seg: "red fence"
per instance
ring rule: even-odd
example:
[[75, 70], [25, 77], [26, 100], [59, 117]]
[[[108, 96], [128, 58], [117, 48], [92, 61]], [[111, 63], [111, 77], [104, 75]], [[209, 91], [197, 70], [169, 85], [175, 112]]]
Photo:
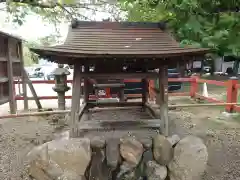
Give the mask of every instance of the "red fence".
[[[31, 81], [33, 85], [36, 84], [55, 84], [55, 81], [53, 80], [34, 80], [32, 81]], [[38, 99], [41, 100], [45, 100], [58, 99], [58, 97], [56, 96], [38, 96]], [[110, 92], [109, 88], [106, 88], [106, 95], [104, 96], [98, 96], [101, 97], [116, 97], [119, 95], [115, 94], [111, 94], [110, 96]], [[141, 98], [142, 95], [140, 94], [126, 94], [125, 96], [129, 98]], [[135, 79], [127, 79], [123, 81], [126, 82], [141, 82], [141, 80]], [[24, 100], [24, 97], [22, 96], [17, 95], [16, 97], [15, 95], [15, 100]], [[96, 98], [96, 96], [95, 95], [91, 95], [89, 96], [90, 100], [95, 100]], [[14, 81], [15, 84], [21, 86], [19, 85], [23, 83], [21, 81]], [[71, 83], [72, 85], [73, 80], [67, 80], [67, 83]], [[70, 99], [73, 97], [71, 96], [65, 96], [66, 99]], [[28, 97], [29, 100], [34, 100], [34, 98], [32, 97]], [[83, 82], [82, 85], [83, 87]]]
[[[235, 105], [232, 103], [237, 103], [238, 97], [238, 88], [240, 88], [240, 84], [238, 84], [238, 80], [234, 79], [230, 79], [227, 81], [223, 81], [209, 80], [201, 79], [197, 76], [193, 76], [195, 77], [187, 78], [170, 78], [169, 77], [168, 82], [189, 82], [190, 86], [190, 90], [187, 92], [179, 92], [169, 93], [170, 96], [189, 96], [192, 98], [198, 98], [206, 100], [209, 102], [215, 103], [228, 103], [225, 108], [227, 112], [231, 112], [235, 111], [240, 112], [240, 106]], [[217, 98], [206, 97], [198, 93], [199, 88], [199, 84], [202, 84], [200, 83], [205, 83], [210, 85], [214, 85], [224, 87], [226, 88], [225, 93], [226, 91], [226, 102], [222, 100], [216, 99]], [[149, 84], [149, 98], [153, 100], [156, 96], [156, 91], [154, 85], [154, 81], [150, 79]], [[54, 80], [50, 81], [36, 80], [31, 82], [34, 84], [55, 84]], [[56, 99], [57, 99], [57, 96], [39, 96], [38, 98], [41, 100]], [[128, 94], [127, 97], [132, 98], [136, 97], [137, 98], [141, 97], [141, 94], [136, 94], [134, 95]], [[126, 80], [123, 82], [140, 82], [140, 80], [136, 79], [132, 79], [134, 80]], [[23, 100], [23, 96], [16, 96], [15, 100]], [[95, 99], [95, 95], [91, 95], [89, 99]], [[21, 84], [21, 82], [15, 80], [15, 84]], [[66, 96], [66, 99], [71, 99], [71, 96]], [[72, 80], [68, 80], [67, 83], [72, 83]], [[108, 94], [105, 96], [109, 96]], [[108, 92], [110, 91], [105, 91]], [[112, 95], [115, 96], [117, 95]], [[31, 99], [33, 98], [28, 98]]]
[[[172, 78], [167, 80], [170, 82], [189, 82], [190, 84], [190, 90], [189, 92], [175, 93], [170, 93], [170, 96], [189, 96], [192, 98], [196, 98], [203, 99], [209, 102], [214, 103], [226, 103], [226, 104], [225, 108], [227, 112], [234, 112], [232, 111], [240, 112], [240, 106], [236, 105], [238, 101], [238, 88], [240, 88], [240, 84], [238, 84], [238, 80], [236, 79], [230, 79], [227, 81], [223, 81], [209, 80], [201, 79], [197, 76], [193, 76], [195, 77], [187, 78]], [[198, 93], [200, 83], [205, 83], [209, 85], [214, 85], [218, 86], [225, 87], [226, 97], [226, 102], [223, 101], [218, 99], [204, 96]], [[154, 82], [152, 79], [149, 84], [149, 91], [150, 99], [154, 99], [156, 95], [154, 86]]]

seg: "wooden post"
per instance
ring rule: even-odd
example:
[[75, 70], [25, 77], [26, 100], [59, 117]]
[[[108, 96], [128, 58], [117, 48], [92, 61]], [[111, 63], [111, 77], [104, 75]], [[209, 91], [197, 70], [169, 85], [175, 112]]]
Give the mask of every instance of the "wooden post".
[[80, 65], [76, 64], [77, 65], [74, 65], [73, 85], [72, 90], [72, 96], [71, 109], [70, 126], [71, 130], [70, 131], [70, 136], [72, 137], [76, 137], [78, 132], [77, 133], [78, 128], [78, 124], [79, 118], [78, 113], [80, 106], [81, 88], [81, 75], [82, 69]]
[[166, 136], [170, 135], [169, 134], [169, 130], [168, 115], [168, 70], [167, 66], [161, 66], [159, 69], [159, 96], [160, 114], [160, 119], [163, 123], [163, 127], [161, 128], [164, 132], [162, 133]]
[[149, 100], [152, 101], [154, 100], [156, 94], [154, 90], [154, 80], [149, 80], [149, 84], [148, 82], [149, 86], [148, 87], [149, 91], [148, 89], [149, 93]]
[[111, 98], [111, 90], [108, 86], [105, 90], [106, 92], [106, 98]]
[[[142, 87], [142, 102], [144, 106], [146, 102], [147, 102], [148, 94], [148, 82], [147, 78], [143, 78], [141, 81]], [[146, 68], [142, 71], [145, 73], [149, 72], [148, 71], [148, 69]]]
[[[238, 88], [236, 86], [238, 83], [238, 78], [236, 77], [230, 77], [229, 81], [228, 79], [227, 92], [227, 103], [235, 103], [237, 102], [238, 92]], [[234, 112], [234, 105], [227, 105], [226, 107], [226, 111], [230, 113]]]
[[[121, 88], [120, 89], [119, 94], [119, 98], [120, 102], [124, 102], [125, 101], [124, 88], [125, 87]], [[120, 79], [120, 83], [124, 83], [124, 82], [123, 78], [121, 81]]]
[[7, 43], [6, 42], [7, 46], [7, 67], [9, 82], [8, 80], [9, 86], [9, 99], [10, 113], [12, 114], [16, 114], [17, 106], [15, 98], [15, 89], [13, 73], [13, 63], [10, 51], [11, 46], [10, 45], [10, 39], [6, 39]]
[[190, 96], [191, 98], [195, 98], [196, 94], [198, 90], [198, 81], [197, 83], [198, 76], [192, 76], [190, 90]]
[[23, 91], [24, 103], [24, 110], [28, 110], [28, 103], [27, 90], [27, 86], [26, 79], [24, 71], [25, 71], [24, 66], [23, 51], [22, 43], [21, 41], [18, 45], [19, 49], [19, 54], [21, 65], [22, 70], [21, 71], [22, 87]]
[[[84, 93], [83, 91], [84, 95], [84, 101], [86, 104], [89, 100], [89, 81], [87, 77], [85, 77], [84, 80], [84, 91], [83, 89]], [[87, 73], [89, 72], [89, 67], [90, 66], [86, 65], [84, 67], [84, 72]]]
[[148, 86], [148, 82], [147, 79], [142, 79], [141, 84], [142, 82], [142, 102], [144, 106], [147, 101], [148, 93], [148, 88], [147, 90]]

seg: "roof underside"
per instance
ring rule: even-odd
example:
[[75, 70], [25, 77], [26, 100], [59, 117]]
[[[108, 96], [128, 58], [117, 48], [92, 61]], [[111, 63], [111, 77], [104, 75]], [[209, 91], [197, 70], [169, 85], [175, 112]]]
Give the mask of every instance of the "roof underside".
[[193, 54], [203, 54], [207, 52], [207, 49], [196, 48], [190, 47], [180, 47], [180, 44], [173, 39], [170, 34], [166, 33], [161, 23], [130, 23], [126, 22], [122, 23], [114, 22], [88, 22], [77, 22], [74, 27], [70, 28], [67, 38], [64, 44], [51, 47], [34, 48], [32, 50], [41, 56], [49, 57], [58, 56], [81, 57], [91, 58], [92, 57], [120, 57], [124, 56], [139, 57], [151, 57], [160, 58], [172, 56], [186, 55]]

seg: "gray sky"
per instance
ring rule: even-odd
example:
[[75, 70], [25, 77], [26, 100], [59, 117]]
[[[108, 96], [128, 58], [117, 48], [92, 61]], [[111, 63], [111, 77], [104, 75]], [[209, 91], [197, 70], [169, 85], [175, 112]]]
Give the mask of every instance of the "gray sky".
[[[11, 23], [5, 21], [7, 17], [7, 13], [3, 11], [0, 11], [0, 31], [2, 31], [15, 35], [20, 36], [24, 39], [33, 41], [45, 36], [55, 33], [55, 29], [54, 25], [46, 23], [43, 22], [40, 17], [32, 15], [27, 15], [26, 20], [22, 26], [15, 26]], [[91, 14], [91, 12], [86, 10], [84, 14], [92, 19], [94, 19], [98, 21], [100, 21], [104, 18], [108, 18], [109, 14], [108, 13], [96, 12], [96, 14], [95, 15]], [[62, 35], [63, 39], [66, 37], [68, 29], [68, 24], [66, 23], [62, 23], [57, 26], [60, 30], [60, 34]], [[1, 10], [1, 5], [0, 8]]]

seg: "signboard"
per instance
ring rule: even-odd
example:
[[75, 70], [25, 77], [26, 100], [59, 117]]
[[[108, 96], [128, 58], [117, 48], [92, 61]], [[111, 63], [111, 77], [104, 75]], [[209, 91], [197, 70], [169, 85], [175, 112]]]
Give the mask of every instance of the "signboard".
[[202, 66], [202, 62], [200, 61], [195, 61], [193, 62], [193, 66], [194, 70], [196, 68], [201, 68]]

